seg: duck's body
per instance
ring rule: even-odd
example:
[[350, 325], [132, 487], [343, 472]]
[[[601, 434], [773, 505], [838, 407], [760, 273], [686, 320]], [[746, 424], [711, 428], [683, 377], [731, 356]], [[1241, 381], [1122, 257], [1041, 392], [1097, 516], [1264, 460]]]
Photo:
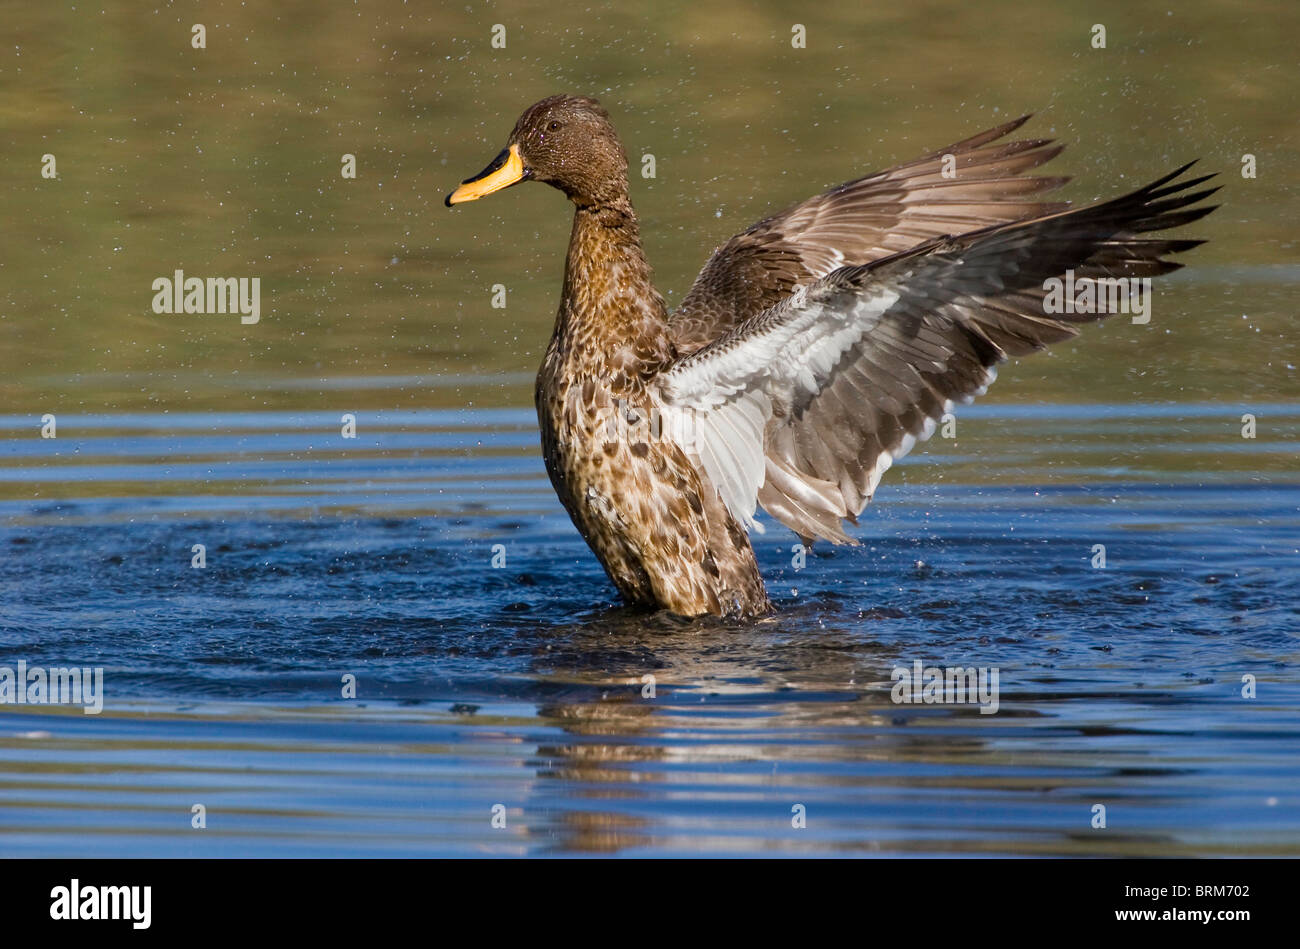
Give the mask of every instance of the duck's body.
[[[808, 543], [814, 538], [850, 543], [840, 524], [863, 511], [885, 470], [958, 401], [969, 401], [992, 380], [995, 363], [1076, 334], [1072, 326], [1106, 314], [1046, 315], [1043, 281], [1071, 269], [1079, 276], [1140, 278], [1177, 268], [1160, 257], [1200, 242], [1143, 239], [1137, 235], [1191, 221], [1212, 209], [1186, 207], [1208, 194], [1184, 191], [1204, 178], [1164, 187], [1178, 172], [1121, 199], [1067, 213], [1062, 205], [1023, 200], [1064, 180], [1019, 176], [1059, 152], [1042, 141], [991, 144], [1024, 121], [1014, 122], [883, 173], [848, 183], [757, 224], [716, 250], [680, 308], [671, 315], [653, 286], [628, 192], [626, 159], [605, 111], [592, 99], [556, 95], [527, 109], [498, 160], [447, 198], [449, 207], [533, 177], [562, 189], [576, 206], [556, 326], [537, 379], [536, 399], [546, 467], [561, 501], [625, 599], [687, 615], [759, 615], [771, 609], [747, 534], [758, 503]], [[963, 178], [943, 173], [950, 155]]]
[[630, 203], [578, 209], [575, 214], [557, 323], [537, 378], [536, 399], [545, 465], [562, 503], [624, 597], [634, 603], [659, 606], [684, 615], [731, 613], [753, 615], [771, 609], [747, 534], [676, 443], [653, 430], [658, 411], [651, 394], [650, 383], [676, 361], [665, 305], [653, 286]]

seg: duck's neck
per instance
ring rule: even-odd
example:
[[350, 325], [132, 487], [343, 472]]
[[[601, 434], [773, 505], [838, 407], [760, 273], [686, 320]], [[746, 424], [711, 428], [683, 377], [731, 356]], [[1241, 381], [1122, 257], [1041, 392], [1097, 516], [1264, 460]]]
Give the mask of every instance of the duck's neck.
[[623, 372], [647, 376], [663, 367], [673, 356], [667, 332], [667, 313], [662, 299], [653, 286], [651, 271], [641, 246], [638, 223], [630, 201], [622, 196], [605, 204], [577, 206], [566, 262], [563, 293], [551, 346], [552, 354], [572, 366], [612, 374]]

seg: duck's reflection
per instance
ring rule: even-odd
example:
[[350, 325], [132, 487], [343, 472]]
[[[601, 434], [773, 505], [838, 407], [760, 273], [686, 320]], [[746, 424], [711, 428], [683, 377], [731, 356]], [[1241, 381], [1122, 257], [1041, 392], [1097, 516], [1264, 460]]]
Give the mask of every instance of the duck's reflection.
[[[830, 626], [814, 604], [759, 623], [740, 625], [711, 620], [689, 620], [619, 608], [547, 632], [548, 650], [534, 664], [535, 675], [559, 687], [559, 697], [539, 705], [538, 717], [563, 731], [563, 739], [540, 742], [534, 762], [537, 778], [527, 810], [547, 817], [542, 822], [555, 850], [605, 853], [665, 844], [664, 835], [688, 838], [716, 834], [745, 839], [758, 851], [773, 843], [797, 851], [802, 839], [792, 832], [792, 807], [818, 800], [844, 801], [843, 791], [904, 783], [880, 763], [965, 760], [982, 751], [988, 741], [982, 729], [911, 729], [918, 712], [890, 701], [890, 669], [897, 658], [897, 645], [877, 642], [861, 630]], [[927, 708], [923, 714], [951, 718], [974, 710]], [[872, 843], [857, 835], [844, 846], [871, 850]]]

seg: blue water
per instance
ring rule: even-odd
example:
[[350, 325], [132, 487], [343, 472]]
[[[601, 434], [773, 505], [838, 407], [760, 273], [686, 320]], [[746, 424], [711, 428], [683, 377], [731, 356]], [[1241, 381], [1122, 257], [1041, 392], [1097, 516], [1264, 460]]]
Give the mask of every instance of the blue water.
[[[41, 440], [37, 418], [0, 416], [0, 665], [103, 667], [106, 698], [102, 715], [66, 706], [0, 706], [0, 855], [957, 854], [1300, 855], [1300, 524], [1299, 405], [1258, 406], [1259, 437], [1240, 438], [1240, 408], [1209, 405], [986, 407], [964, 412], [957, 441], [932, 440], [891, 471], [849, 548], [818, 547], [798, 568], [791, 534], [772, 522], [756, 546], [779, 614], [746, 626], [625, 610], [555, 499], [541, 465], [531, 411], [357, 412], [358, 438], [341, 439], [338, 413], [157, 414], [59, 418], [59, 438]], [[919, 659], [928, 665], [997, 668], [1001, 687], [996, 715], [969, 705], [902, 705], [891, 701], [891, 670]], [[206, 545], [206, 567], [191, 567], [193, 544]], [[207, 828], [190, 827], [194, 804], [206, 808]], [[343, 676], [356, 676], [356, 699], [341, 697]]]

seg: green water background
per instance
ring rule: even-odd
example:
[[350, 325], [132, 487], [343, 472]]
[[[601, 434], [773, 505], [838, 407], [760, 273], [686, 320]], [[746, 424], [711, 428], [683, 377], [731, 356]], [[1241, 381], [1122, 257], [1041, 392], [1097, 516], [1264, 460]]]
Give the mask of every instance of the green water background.
[[[554, 91], [597, 94], [611, 111], [633, 163], [632, 191], [661, 291], [678, 301], [712, 247], [771, 211], [839, 182], [913, 157], [1030, 110], [1038, 113], [1025, 132], [1070, 143], [1049, 170], [1074, 176], [1063, 195], [1082, 204], [1127, 191], [1193, 158], [1222, 175], [1224, 208], [1182, 232], [1211, 242], [1182, 258], [1191, 266], [1159, 285], [1149, 326], [1117, 320], [1006, 371], [988, 398], [1003, 402], [1223, 402], [1229, 410], [1300, 398], [1294, 318], [1297, 146], [1295, 45], [1300, 9], [1290, 2], [877, 4], [680, 3], [655, 1], [563, 7], [531, 2], [486, 5], [239, 3], [65, 5], [5, 4], [0, 60], [0, 414], [525, 406], [555, 314], [571, 209], [556, 191], [531, 184], [452, 211], [441, 198], [498, 152], [522, 107]], [[244, 326], [236, 315], [154, 315], [152, 281], [180, 268], [189, 276], [261, 277], [262, 321]], [[207, 26], [207, 49], [191, 48], [192, 24]], [[343, 154], [357, 155], [357, 179], [340, 176]], [[58, 179], [40, 177], [44, 154], [56, 156]], [[1242, 155], [1256, 155], [1257, 178], [1241, 177]], [[1106, 49], [1091, 48], [1093, 24], [1106, 26]], [[656, 178], [639, 176], [643, 155], [655, 155]], [[496, 284], [508, 288], [506, 309], [490, 306]], [[791, 46], [793, 24], [806, 27], [807, 48]], [[491, 47], [493, 25], [506, 27], [506, 48]]]

